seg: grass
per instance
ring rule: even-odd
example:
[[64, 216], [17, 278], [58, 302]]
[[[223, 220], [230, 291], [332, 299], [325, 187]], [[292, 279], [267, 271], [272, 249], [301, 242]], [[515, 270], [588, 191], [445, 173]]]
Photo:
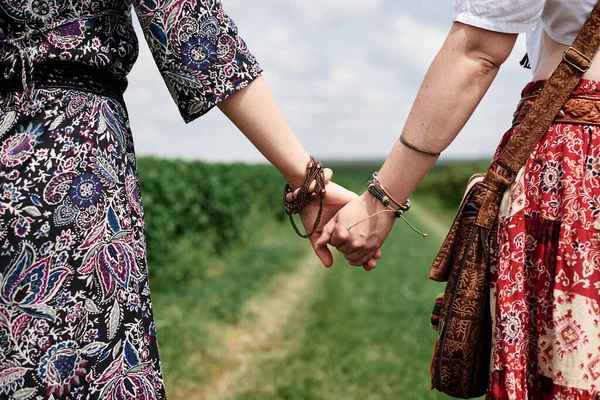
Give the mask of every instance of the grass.
[[[433, 299], [444, 287], [427, 279], [428, 268], [442, 239], [438, 234], [424, 240], [399, 222], [383, 249], [384, 256], [376, 270], [370, 273], [351, 267], [338, 258], [335, 267], [325, 272], [316, 297], [308, 312], [299, 316], [283, 335], [297, 342], [285, 356], [263, 359], [253, 372], [254, 386], [236, 395], [232, 400], [273, 400], [438, 399], [449, 398], [429, 390], [429, 365], [435, 334], [428, 325]], [[273, 221], [262, 225], [252, 241], [245, 243], [220, 260], [214, 260], [213, 270], [199, 271], [199, 280], [173, 291], [153, 293], [162, 361], [170, 397], [174, 399], [189, 399], [188, 395], [236, 365], [228, 357], [216, 358], [210, 348], [209, 332], [229, 324], [235, 324], [245, 301], [261, 291], [274, 274], [290, 271], [306, 248], [305, 244], [294, 237], [288, 226]], [[201, 249], [189, 243], [179, 243], [184, 262], [190, 259], [206, 258]], [[425, 224], [413, 215], [411, 219], [421, 227]]]
[[208, 381], [228, 365], [228, 361], [211, 358], [208, 347], [210, 331], [221, 324], [235, 324], [240, 316], [240, 311], [245, 302], [262, 289], [273, 275], [293, 269], [296, 265], [295, 261], [306, 252], [306, 243], [298, 240], [291, 229], [277, 221], [268, 218], [261, 221], [254, 220], [256, 233], [221, 258], [206, 253], [198, 242], [198, 238], [190, 237], [179, 240], [173, 247], [175, 256], [169, 269], [189, 269], [192, 265], [196, 270], [196, 279], [190, 282], [177, 282], [172, 285], [155, 282], [158, 289], [153, 292], [153, 302], [162, 364], [168, 390], [186, 387], [190, 382], [194, 384]]
[[[349, 266], [339, 257], [334, 268], [321, 274], [311, 289], [312, 293], [277, 335], [278, 352], [257, 357], [243, 373], [230, 396], [218, 397], [219, 400], [322, 400], [445, 399], [450, 398], [429, 390], [429, 365], [436, 334], [429, 326], [429, 315], [436, 295], [444, 290], [444, 285], [427, 280], [428, 269], [453, 218], [453, 198], [435, 198], [422, 191], [415, 196], [415, 212], [409, 214], [409, 220], [433, 235], [425, 240], [414, 233], [402, 222], [398, 223], [383, 249], [383, 257], [375, 271], [369, 273]], [[309, 250], [308, 244], [297, 238], [288, 224], [258, 213], [242, 229], [255, 229], [255, 233], [222, 256], [217, 256], [208, 251], [200, 236], [187, 236], [174, 243], [170, 251], [171, 264], [159, 266], [164, 275], [158, 274], [152, 283], [155, 314], [163, 368], [169, 399], [203, 399], [202, 390], [240, 365], [236, 355], [214, 351], [219, 346], [219, 333], [239, 327], [245, 305], [255, 297], [267, 298], [278, 278], [304, 266], [297, 264]], [[334, 181], [362, 193], [366, 181], [377, 164], [336, 166]], [[453, 169], [458, 182], [471, 173], [471, 167], [465, 167], [458, 173]], [[442, 166], [430, 178], [438, 180], [446, 167]], [[275, 304], [282, 299], [272, 298]]]
[[429, 314], [436, 295], [443, 290], [443, 286], [427, 280], [428, 269], [442, 239], [439, 234], [425, 240], [401, 224], [397, 225], [384, 248], [384, 256], [376, 270], [370, 273], [351, 267], [339, 260], [334, 268], [328, 271], [319, 296], [305, 321], [302, 343], [282, 360], [274, 363], [267, 361], [258, 369], [263, 385], [238, 395], [235, 400], [271, 400], [426, 399], [450, 398], [429, 390], [429, 365], [436, 334], [429, 326]]

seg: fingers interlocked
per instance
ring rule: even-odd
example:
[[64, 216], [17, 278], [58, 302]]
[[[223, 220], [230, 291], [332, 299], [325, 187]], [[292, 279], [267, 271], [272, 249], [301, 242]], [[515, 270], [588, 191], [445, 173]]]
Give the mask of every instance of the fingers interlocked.
[[[345, 256], [343, 257], [348, 261], [350, 265], [360, 267], [362, 266], [365, 270], [370, 271], [376, 267], [376, 254], [379, 250], [379, 246], [368, 244], [366, 238], [359, 235], [352, 235], [351, 231], [346, 229], [335, 230], [329, 243]], [[373, 263], [367, 263], [372, 259], [373, 259]]]
[[341, 252], [350, 265], [357, 266], [362, 266], [365, 270], [370, 271], [376, 267], [377, 260], [381, 258], [380, 248], [391, 229], [394, 223], [395, 217], [392, 213], [375, 214], [385, 208], [368, 194], [364, 194], [349, 203], [333, 218], [325, 225], [321, 237], [317, 240], [316, 245], [321, 247], [331, 245]]

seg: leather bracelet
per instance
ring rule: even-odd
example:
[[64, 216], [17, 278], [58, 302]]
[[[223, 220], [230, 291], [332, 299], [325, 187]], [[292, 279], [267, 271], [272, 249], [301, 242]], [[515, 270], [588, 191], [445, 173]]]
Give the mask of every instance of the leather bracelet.
[[[408, 200], [404, 203], [400, 205], [396, 209], [391, 206], [392, 201], [383, 189], [376, 183], [374, 179], [371, 179], [367, 185], [367, 189], [370, 194], [374, 197], [381, 202], [381, 204], [393, 211], [396, 217], [399, 218], [407, 211], [411, 208], [410, 200]], [[392, 202], [396, 203], [395, 201]]]
[[410, 208], [410, 201], [408, 198], [407, 201], [403, 203], [396, 200], [385, 188], [379, 179], [378, 175], [379, 171], [375, 171], [372, 176], [372, 180], [368, 183], [372, 182], [377, 185], [377, 187], [391, 202], [395, 203], [397, 208], [406, 211]]
[[[381, 210], [355, 223], [346, 229], [351, 233], [351, 229], [364, 222], [383, 213], [392, 212], [396, 217], [401, 219], [406, 222], [409, 227], [414, 231], [424, 237], [428, 237], [428, 234], [421, 232], [417, 229], [405, 218], [403, 214], [410, 209], [411, 205], [409, 198], [405, 203], [400, 203], [393, 199], [385, 189], [379, 180], [376, 172], [375, 172], [372, 179], [368, 182], [367, 186], [368, 192], [378, 200], [387, 208], [385, 210]], [[391, 205], [391, 202], [395, 203], [398, 208], [394, 209]]]

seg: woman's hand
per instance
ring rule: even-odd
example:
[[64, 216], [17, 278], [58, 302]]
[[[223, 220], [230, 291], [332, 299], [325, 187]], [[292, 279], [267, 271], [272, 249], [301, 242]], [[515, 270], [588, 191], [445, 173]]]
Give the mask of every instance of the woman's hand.
[[361, 197], [356, 197], [349, 203], [325, 225], [315, 245], [315, 252], [319, 254], [325, 252], [329, 243], [342, 253], [352, 266], [362, 266], [366, 271], [375, 268], [375, 261], [381, 257], [380, 248], [392, 229], [396, 216], [391, 212], [383, 212], [370, 218], [374, 214], [387, 209], [376, 199], [368, 193], [364, 193]]
[[[328, 182], [332, 175], [326, 171], [326, 196], [324, 200], [323, 211], [321, 217], [321, 221], [315, 233], [311, 236], [310, 241], [317, 256], [326, 267], [331, 267], [333, 264], [333, 256], [327, 246], [316, 247], [317, 240], [321, 237], [324, 226], [347, 204], [358, 197], [358, 195], [332, 182]], [[320, 202], [318, 200], [314, 200], [300, 212], [301, 221], [307, 231], [312, 230], [315, 221], [318, 214]]]

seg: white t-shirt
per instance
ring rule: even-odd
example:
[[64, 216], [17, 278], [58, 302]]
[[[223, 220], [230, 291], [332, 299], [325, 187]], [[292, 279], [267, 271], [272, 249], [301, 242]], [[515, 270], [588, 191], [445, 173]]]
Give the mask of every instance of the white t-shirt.
[[533, 73], [535, 73], [543, 51], [543, 35], [544, 31], [556, 42], [566, 45], [571, 45], [598, 0], [456, 0], [454, 20], [470, 25], [494, 31], [508, 33], [527, 33], [527, 49]]

